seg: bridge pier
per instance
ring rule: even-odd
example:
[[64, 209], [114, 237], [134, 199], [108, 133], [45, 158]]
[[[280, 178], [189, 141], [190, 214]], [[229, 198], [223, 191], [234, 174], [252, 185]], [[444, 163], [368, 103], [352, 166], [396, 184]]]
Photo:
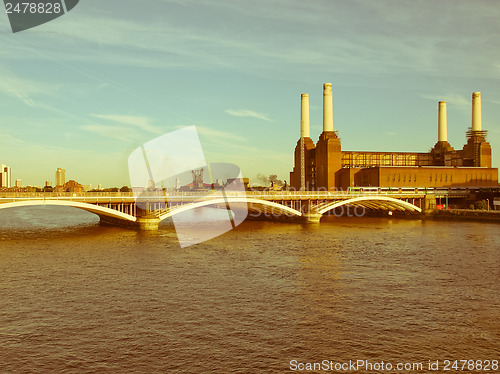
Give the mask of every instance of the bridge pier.
[[436, 208], [436, 197], [433, 195], [435, 194], [426, 194], [424, 200], [424, 206], [423, 213], [428, 216], [429, 215], [431, 215]]
[[140, 231], [157, 231], [159, 226], [160, 220], [158, 217], [138, 217], [136, 222], [137, 226]]
[[100, 224], [102, 225], [123, 227], [131, 229], [137, 229], [141, 231], [157, 231], [159, 227], [160, 219], [157, 217], [152, 216], [146, 217], [137, 217], [137, 221], [129, 221], [122, 219], [106, 216], [100, 216]]
[[304, 223], [319, 223], [322, 216], [322, 214], [314, 213], [304, 213], [301, 217]]

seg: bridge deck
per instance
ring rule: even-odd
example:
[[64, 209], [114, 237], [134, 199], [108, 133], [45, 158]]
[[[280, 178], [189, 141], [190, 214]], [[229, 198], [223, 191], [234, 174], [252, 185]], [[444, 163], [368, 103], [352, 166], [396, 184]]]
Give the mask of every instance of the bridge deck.
[[[358, 196], [389, 196], [397, 199], [414, 198], [422, 198], [429, 194], [422, 192], [406, 192], [402, 193], [386, 192], [373, 192], [367, 193], [345, 192], [326, 192], [304, 191], [265, 191], [261, 192], [253, 191], [247, 191], [238, 193], [225, 193], [224, 195], [228, 197], [248, 197], [273, 201], [280, 200], [330, 200], [349, 199]], [[0, 203], [5, 202], [40, 199], [49, 200], [65, 200], [91, 203], [120, 202], [134, 202], [136, 199], [132, 193], [94, 193], [19, 193], [0, 193]], [[215, 198], [219, 198], [223, 195], [221, 191], [215, 191], [213, 192], [201, 193], [197, 192], [167, 193], [154, 193], [140, 196], [141, 199], [153, 199], [157, 200], [161, 198], [184, 201]], [[465, 196], [465, 193], [442, 191], [431, 195], [438, 197]]]

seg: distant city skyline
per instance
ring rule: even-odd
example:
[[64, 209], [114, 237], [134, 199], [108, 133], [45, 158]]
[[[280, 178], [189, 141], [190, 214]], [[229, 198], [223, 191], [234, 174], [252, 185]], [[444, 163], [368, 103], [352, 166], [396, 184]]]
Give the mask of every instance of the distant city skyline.
[[317, 0], [306, 3], [298, 0], [272, 1], [213, 0], [202, 2], [191, 0], [155, 0], [141, 5], [141, 11], [137, 13], [137, 2], [85, 0], [65, 16], [32, 29], [13, 34], [5, 14], [0, 17], [0, 35], [3, 47], [0, 54], [0, 162], [12, 168], [11, 180], [22, 179], [23, 185], [43, 185], [47, 179], [53, 180], [58, 167], [66, 170], [66, 178], [87, 185], [110, 187], [129, 185], [127, 160], [131, 151], [155, 137], [185, 126], [197, 126], [207, 162], [229, 162], [239, 166], [244, 176], [257, 183], [259, 174], [288, 181], [293, 162], [293, 151], [299, 137], [301, 93], [310, 94], [311, 138], [316, 141], [322, 130], [322, 83], [333, 83], [333, 126], [342, 138], [342, 150], [410, 152], [427, 152], [437, 141], [438, 101], [446, 101], [448, 112], [448, 141], [455, 149], [465, 145], [465, 132], [471, 124], [471, 92], [481, 91], [483, 123], [493, 150], [493, 167], [500, 166], [500, 84], [499, 5], [490, 1], [419, 1]]

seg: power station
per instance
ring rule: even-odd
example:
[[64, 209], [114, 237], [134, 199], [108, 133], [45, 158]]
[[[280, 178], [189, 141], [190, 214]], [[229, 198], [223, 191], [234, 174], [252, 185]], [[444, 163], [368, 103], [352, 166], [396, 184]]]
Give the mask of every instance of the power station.
[[372, 186], [387, 187], [498, 187], [498, 168], [492, 168], [491, 147], [486, 139], [487, 131], [482, 130], [481, 115], [481, 93], [476, 91], [472, 95], [472, 125], [466, 133], [467, 142], [461, 150], [456, 150], [447, 142], [447, 124], [446, 101], [438, 102], [438, 141], [428, 153], [402, 152], [384, 152], [342, 151], [338, 132], [333, 127], [333, 114], [332, 83], [324, 83], [323, 88], [323, 131], [315, 145], [310, 136], [309, 107], [309, 94], [301, 94], [300, 138], [295, 149], [293, 170], [290, 174], [290, 186], [297, 190], [330, 190]]

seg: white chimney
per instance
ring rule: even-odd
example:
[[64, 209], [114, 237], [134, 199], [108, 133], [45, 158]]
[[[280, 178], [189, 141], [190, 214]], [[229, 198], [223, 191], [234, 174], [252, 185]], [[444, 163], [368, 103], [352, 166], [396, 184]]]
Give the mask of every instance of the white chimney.
[[333, 132], [333, 113], [332, 90], [332, 83], [325, 83], [323, 86], [323, 131], [326, 132], [328, 131]]
[[438, 141], [441, 142], [446, 142], [447, 140], [447, 116], [446, 105], [446, 101], [440, 101], [438, 105]]
[[481, 116], [481, 93], [479, 92], [473, 92], [472, 97], [472, 131], [481, 131], [482, 129]]
[[310, 136], [310, 130], [309, 109], [309, 98], [307, 93], [303, 93], [305, 94], [301, 94], [301, 118], [300, 122], [301, 132], [301, 138], [309, 138]]

